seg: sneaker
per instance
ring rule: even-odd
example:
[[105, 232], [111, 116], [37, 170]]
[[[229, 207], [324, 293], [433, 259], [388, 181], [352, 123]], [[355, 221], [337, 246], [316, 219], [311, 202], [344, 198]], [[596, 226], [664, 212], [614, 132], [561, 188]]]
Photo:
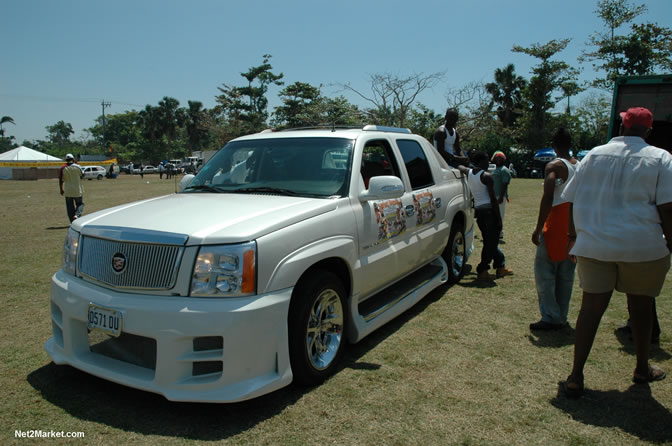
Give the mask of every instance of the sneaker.
[[541, 320], [540, 321], [533, 323], [529, 325], [530, 330], [559, 330], [565, 327], [568, 323], [552, 323]]
[[513, 274], [513, 272], [512, 270], [505, 267], [500, 267], [496, 269], [496, 277], [499, 278]]

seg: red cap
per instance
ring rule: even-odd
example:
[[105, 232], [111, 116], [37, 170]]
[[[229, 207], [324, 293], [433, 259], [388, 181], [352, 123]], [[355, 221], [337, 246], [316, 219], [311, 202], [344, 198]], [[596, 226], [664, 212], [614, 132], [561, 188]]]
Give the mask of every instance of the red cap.
[[624, 112], [621, 112], [620, 114], [625, 128], [630, 128], [634, 125], [635, 126], [639, 126], [647, 128], [652, 128], [653, 121], [653, 117], [652, 113], [648, 109], [641, 107], [633, 107]]
[[506, 158], [505, 154], [501, 151], [496, 151], [493, 155], [491, 159], [491, 161], [493, 161], [497, 158], [503, 158], [505, 161], [506, 159]]

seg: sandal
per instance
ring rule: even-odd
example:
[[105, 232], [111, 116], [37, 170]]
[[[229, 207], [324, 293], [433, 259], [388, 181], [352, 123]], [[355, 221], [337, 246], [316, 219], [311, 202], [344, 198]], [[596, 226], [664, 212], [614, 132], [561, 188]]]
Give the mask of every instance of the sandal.
[[565, 383], [564, 387], [565, 393], [568, 398], [577, 398], [582, 396], [584, 392], [584, 385], [583, 378], [578, 379], [572, 375], [569, 375]]
[[657, 366], [653, 365], [649, 365], [648, 371], [647, 375], [640, 374], [635, 371], [633, 375], [633, 382], [638, 383], [647, 383], [656, 381], [660, 381], [666, 377], [666, 372], [661, 368]]

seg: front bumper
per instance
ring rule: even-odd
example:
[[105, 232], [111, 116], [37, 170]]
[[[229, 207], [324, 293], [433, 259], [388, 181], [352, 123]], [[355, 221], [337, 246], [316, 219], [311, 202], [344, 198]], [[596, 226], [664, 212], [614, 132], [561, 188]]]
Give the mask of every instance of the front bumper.
[[[52, 277], [51, 308], [53, 335], [45, 344], [46, 351], [56, 364], [67, 364], [98, 377], [131, 387], [160, 394], [170, 400], [200, 402], [235, 402], [260, 396], [288, 385], [292, 380], [288, 349], [287, 318], [292, 288], [250, 298], [194, 298], [121, 293], [94, 285], [60, 271]], [[99, 333], [95, 331], [90, 334], [86, 328], [89, 303], [118, 310], [122, 316], [122, 337], [109, 338], [106, 347], [101, 349], [94, 339]], [[132, 357], [144, 357], [143, 361], [135, 361]]]

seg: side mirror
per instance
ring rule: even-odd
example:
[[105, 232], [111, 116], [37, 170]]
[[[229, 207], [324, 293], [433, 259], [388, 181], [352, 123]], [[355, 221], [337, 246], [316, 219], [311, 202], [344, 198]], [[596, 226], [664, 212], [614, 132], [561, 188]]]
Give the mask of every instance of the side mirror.
[[179, 181], [178, 186], [178, 192], [182, 192], [191, 182], [195, 176], [195, 175], [191, 174], [187, 174], [183, 176], [183, 178]]
[[398, 177], [392, 176], [375, 176], [370, 179], [368, 189], [361, 192], [358, 197], [360, 201], [381, 200], [385, 200], [399, 198], [404, 194], [404, 186], [402, 182]]

